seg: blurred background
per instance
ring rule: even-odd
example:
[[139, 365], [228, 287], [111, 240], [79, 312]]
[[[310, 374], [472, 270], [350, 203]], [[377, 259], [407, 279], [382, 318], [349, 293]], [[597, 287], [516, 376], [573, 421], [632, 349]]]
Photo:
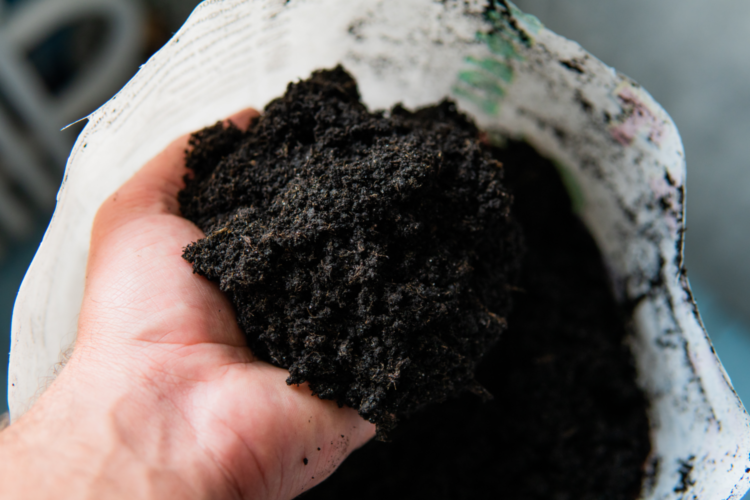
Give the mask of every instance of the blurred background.
[[[750, 245], [750, 231], [745, 230], [750, 220], [750, 65], [750, 2], [719, 0], [515, 0], [520, 9], [535, 15], [550, 29], [577, 42], [600, 59], [641, 83], [672, 116], [682, 135], [687, 155], [688, 177], [686, 259], [689, 275], [707, 329], [742, 399], [750, 403], [750, 321], [750, 259], [743, 258]], [[171, 37], [199, 2], [195, 0], [0, 0], [0, 354], [1, 364], [7, 363], [11, 314], [15, 294], [45, 230], [70, 148], [84, 124], [80, 120], [111, 97], [157, 49]], [[6, 369], [0, 369], [0, 413], [6, 411]]]

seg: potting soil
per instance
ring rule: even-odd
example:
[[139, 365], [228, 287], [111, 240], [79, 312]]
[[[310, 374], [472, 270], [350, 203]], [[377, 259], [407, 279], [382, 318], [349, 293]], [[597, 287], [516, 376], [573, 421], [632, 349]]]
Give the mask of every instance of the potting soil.
[[[391, 443], [373, 441], [353, 453], [328, 480], [305, 494], [307, 500], [407, 498], [452, 499], [636, 499], [639, 493], [650, 448], [645, 398], [636, 385], [632, 356], [625, 344], [627, 317], [613, 298], [598, 248], [574, 212], [556, 168], [527, 145], [512, 143], [488, 160], [487, 149], [477, 146], [475, 129], [447, 103], [413, 115], [397, 107], [393, 112], [396, 125], [377, 115], [363, 126], [336, 127], [354, 99], [353, 84], [337, 72], [339, 90], [314, 90], [336, 109], [306, 112], [305, 104], [286, 100], [273, 102], [248, 134], [218, 126], [197, 135], [189, 162], [196, 174], [181, 197], [184, 213], [200, 225], [209, 236], [185, 252], [199, 271], [219, 281], [235, 302], [241, 323], [257, 353], [282, 366], [295, 367], [289, 381], [314, 380], [317, 393], [345, 402], [376, 422], [389, 411], [408, 416], [389, 435]], [[349, 301], [374, 281], [360, 283], [357, 294], [340, 290], [336, 281], [358, 279], [357, 266], [368, 266], [362, 272], [389, 272], [364, 302], [356, 300], [350, 306], [366, 324], [341, 317], [343, 305], [326, 305], [326, 292]], [[322, 179], [330, 172], [385, 159], [394, 163], [381, 179], [365, 167], [347, 174], [352, 184]], [[449, 168], [447, 184], [418, 166], [445, 159], [446, 143], [461, 166]], [[456, 379], [445, 384], [410, 382], [406, 366], [439, 380], [440, 369]], [[302, 120], [268, 119], [275, 106], [286, 106]], [[444, 231], [455, 231], [463, 238], [480, 238], [474, 252]], [[329, 137], [328, 146], [319, 149], [297, 136]], [[367, 204], [384, 184], [383, 194], [396, 200], [391, 204]], [[423, 408], [425, 403], [455, 395], [464, 386], [493, 400], [466, 393]], [[463, 366], [451, 352], [466, 345], [471, 357]], [[502, 177], [514, 196], [510, 221], [506, 189], [496, 183]], [[389, 300], [392, 283], [401, 283], [396, 309]], [[325, 320], [334, 322], [341, 340], [331, 342]], [[416, 340], [428, 330], [440, 340], [428, 345]], [[413, 329], [410, 334], [381, 319], [384, 315]], [[284, 203], [294, 204], [299, 223], [284, 211]], [[400, 367], [399, 376], [390, 381], [404, 357], [419, 360]], [[310, 195], [314, 189], [327, 191], [331, 201]], [[251, 300], [265, 301], [264, 309], [248, 310]], [[295, 202], [295, 182], [308, 197]], [[476, 234], [483, 227], [493, 239], [485, 242]], [[455, 256], [476, 270], [457, 269]], [[310, 222], [301, 207], [322, 217]], [[425, 208], [419, 193], [438, 204]], [[346, 213], [360, 225], [336, 220]], [[435, 325], [445, 326], [452, 336], [442, 336]], [[337, 161], [342, 149], [357, 153]], [[346, 209], [336, 208], [342, 199], [352, 200]], [[471, 137], [447, 130], [456, 125]], [[441, 299], [451, 285], [458, 291]], [[334, 127], [332, 135], [316, 127]], [[515, 222], [524, 230], [522, 244]], [[332, 270], [318, 272], [321, 262]], [[459, 328], [472, 327], [463, 338]], [[427, 136], [437, 129], [440, 140]], [[283, 228], [277, 220], [293, 221]], [[480, 209], [490, 199], [495, 206]], [[437, 250], [447, 240], [449, 250]], [[299, 174], [312, 167], [314, 175]], [[458, 191], [439, 194], [438, 188]], [[495, 295], [483, 287], [496, 286]], [[287, 340], [292, 348], [278, 347]]]
[[525, 144], [513, 143], [497, 153], [507, 172], [506, 179], [515, 196], [513, 212], [523, 228], [527, 247], [507, 331], [482, 362], [476, 378], [495, 398], [487, 403], [467, 395], [427, 408], [401, 423], [392, 434], [392, 443], [371, 442], [352, 454], [329, 479], [306, 494], [305, 500], [381, 499], [386, 498], [545, 500], [633, 500], [639, 496], [650, 446], [646, 399], [636, 384], [632, 356], [624, 342], [627, 335], [625, 316], [614, 300], [597, 246], [571, 208], [571, 203], [554, 166]]
[[193, 135], [186, 165], [194, 172], [179, 197], [183, 215], [204, 230], [206, 237], [188, 246], [183, 254], [197, 273], [217, 281], [234, 303], [239, 323], [257, 357], [289, 370], [288, 384], [308, 383], [314, 394], [357, 409], [362, 417], [376, 424], [381, 437], [401, 418], [431, 402], [439, 402], [467, 390], [488, 398], [489, 394], [473, 377], [480, 359], [505, 331], [514, 283], [518, 273], [523, 238], [511, 215], [511, 197], [502, 184], [504, 169], [479, 139], [478, 129], [448, 101], [412, 113], [397, 105], [389, 114], [369, 112], [361, 102], [355, 81], [341, 68], [314, 73], [310, 79], [290, 84], [284, 96], [271, 102], [246, 132], [220, 124]]

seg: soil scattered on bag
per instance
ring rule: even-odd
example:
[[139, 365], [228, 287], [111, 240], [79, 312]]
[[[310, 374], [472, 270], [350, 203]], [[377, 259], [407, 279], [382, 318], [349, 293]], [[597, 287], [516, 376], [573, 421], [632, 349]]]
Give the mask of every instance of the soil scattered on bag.
[[643, 466], [651, 449], [645, 399], [636, 384], [632, 356], [623, 343], [626, 335], [625, 321], [612, 295], [598, 249], [579, 219], [572, 213], [569, 199], [553, 165], [524, 144], [512, 144], [497, 155], [506, 168], [506, 180], [514, 194], [513, 212], [524, 232], [527, 249], [508, 330], [483, 361], [476, 379], [495, 396], [487, 403], [465, 396], [432, 406], [401, 423], [392, 434], [392, 443], [371, 442], [351, 455], [329, 479], [303, 496], [307, 500], [410, 498], [448, 499], [561, 500], [634, 500], [639, 494], [643, 478]]
[[487, 399], [488, 393], [474, 378], [479, 361], [505, 330], [522, 249], [520, 230], [511, 217], [511, 196], [503, 185], [504, 168], [481, 142], [477, 128], [448, 101], [412, 113], [397, 105], [388, 113], [370, 113], [360, 101], [356, 83], [340, 66], [333, 70], [315, 72], [310, 79], [289, 85], [284, 96], [271, 102], [247, 132], [218, 124], [193, 135], [186, 165], [194, 172], [179, 198], [183, 215], [201, 228], [207, 236], [187, 247], [184, 256], [199, 274], [218, 282], [233, 302], [239, 322], [256, 356], [289, 370], [288, 384], [308, 383], [315, 395], [357, 409], [362, 417], [377, 424], [381, 438], [398, 420], [431, 402], [439, 402], [468, 390]]

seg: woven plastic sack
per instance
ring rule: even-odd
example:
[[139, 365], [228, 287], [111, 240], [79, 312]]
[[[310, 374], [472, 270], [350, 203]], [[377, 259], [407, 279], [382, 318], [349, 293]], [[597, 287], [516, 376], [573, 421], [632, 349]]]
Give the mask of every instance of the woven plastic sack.
[[246, 106], [261, 107], [283, 93], [288, 82], [308, 76], [312, 70], [343, 64], [358, 81], [363, 99], [370, 109], [387, 108], [398, 102], [414, 108], [450, 96], [495, 140], [524, 139], [557, 163], [576, 208], [602, 250], [618, 299], [634, 305], [632, 345], [640, 383], [648, 397], [653, 452], [647, 463], [642, 499], [740, 499], [749, 486], [750, 421], [705, 333], [682, 268], [685, 164], [680, 137], [670, 117], [639, 85], [600, 62], [575, 43], [558, 36], [508, 2], [408, 0], [207, 0], [196, 9], [187, 22], [114, 98], [91, 115], [70, 156], [55, 215], [20, 290], [13, 316], [9, 398], [12, 419], [18, 418], [50, 383], [75, 338], [91, 227], [98, 206], [148, 160], [178, 136], [210, 124]]

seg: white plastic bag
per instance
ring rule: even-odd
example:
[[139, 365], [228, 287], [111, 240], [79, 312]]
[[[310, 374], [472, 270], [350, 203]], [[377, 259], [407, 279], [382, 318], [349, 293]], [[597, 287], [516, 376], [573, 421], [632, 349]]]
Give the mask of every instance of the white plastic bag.
[[61, 354], [74, 342], [93, 214], [104, 199], [178, 135], [201, 128], [249, 105], [261, 109], [269, 100], [282, 94], [288, 82], [308, 76], [312, 70], [343, 64], [358, 80], [364, 102], [372, 109], [389, 107], [398, 102], [414, 108], [451, 96], [497, 141], [507, 137], [525, 139], [558, 164], [576, 207], [603, 252], [618, 298], [634, 305], [632, 345], [641, 385], [649, 398], [653, 448], [642, 493], [643, 499], [741, 499], [750, 482], [750, 421], [708, 340], [682, 271], [682, 248], [685, 164], [681, 142], [673, 122], [648, 93], [571, 42], [545, 29], [535, 18], [522, 14], [510, 2], [406, 0], [209, 0], [200, 5], [180, 31], [141, 70], [121, 92], [91, 116], [70, 157], [55, 215], [20, 291], [14, 312], [9, 395], [12, 419], [25, 412], [52, 378]]

